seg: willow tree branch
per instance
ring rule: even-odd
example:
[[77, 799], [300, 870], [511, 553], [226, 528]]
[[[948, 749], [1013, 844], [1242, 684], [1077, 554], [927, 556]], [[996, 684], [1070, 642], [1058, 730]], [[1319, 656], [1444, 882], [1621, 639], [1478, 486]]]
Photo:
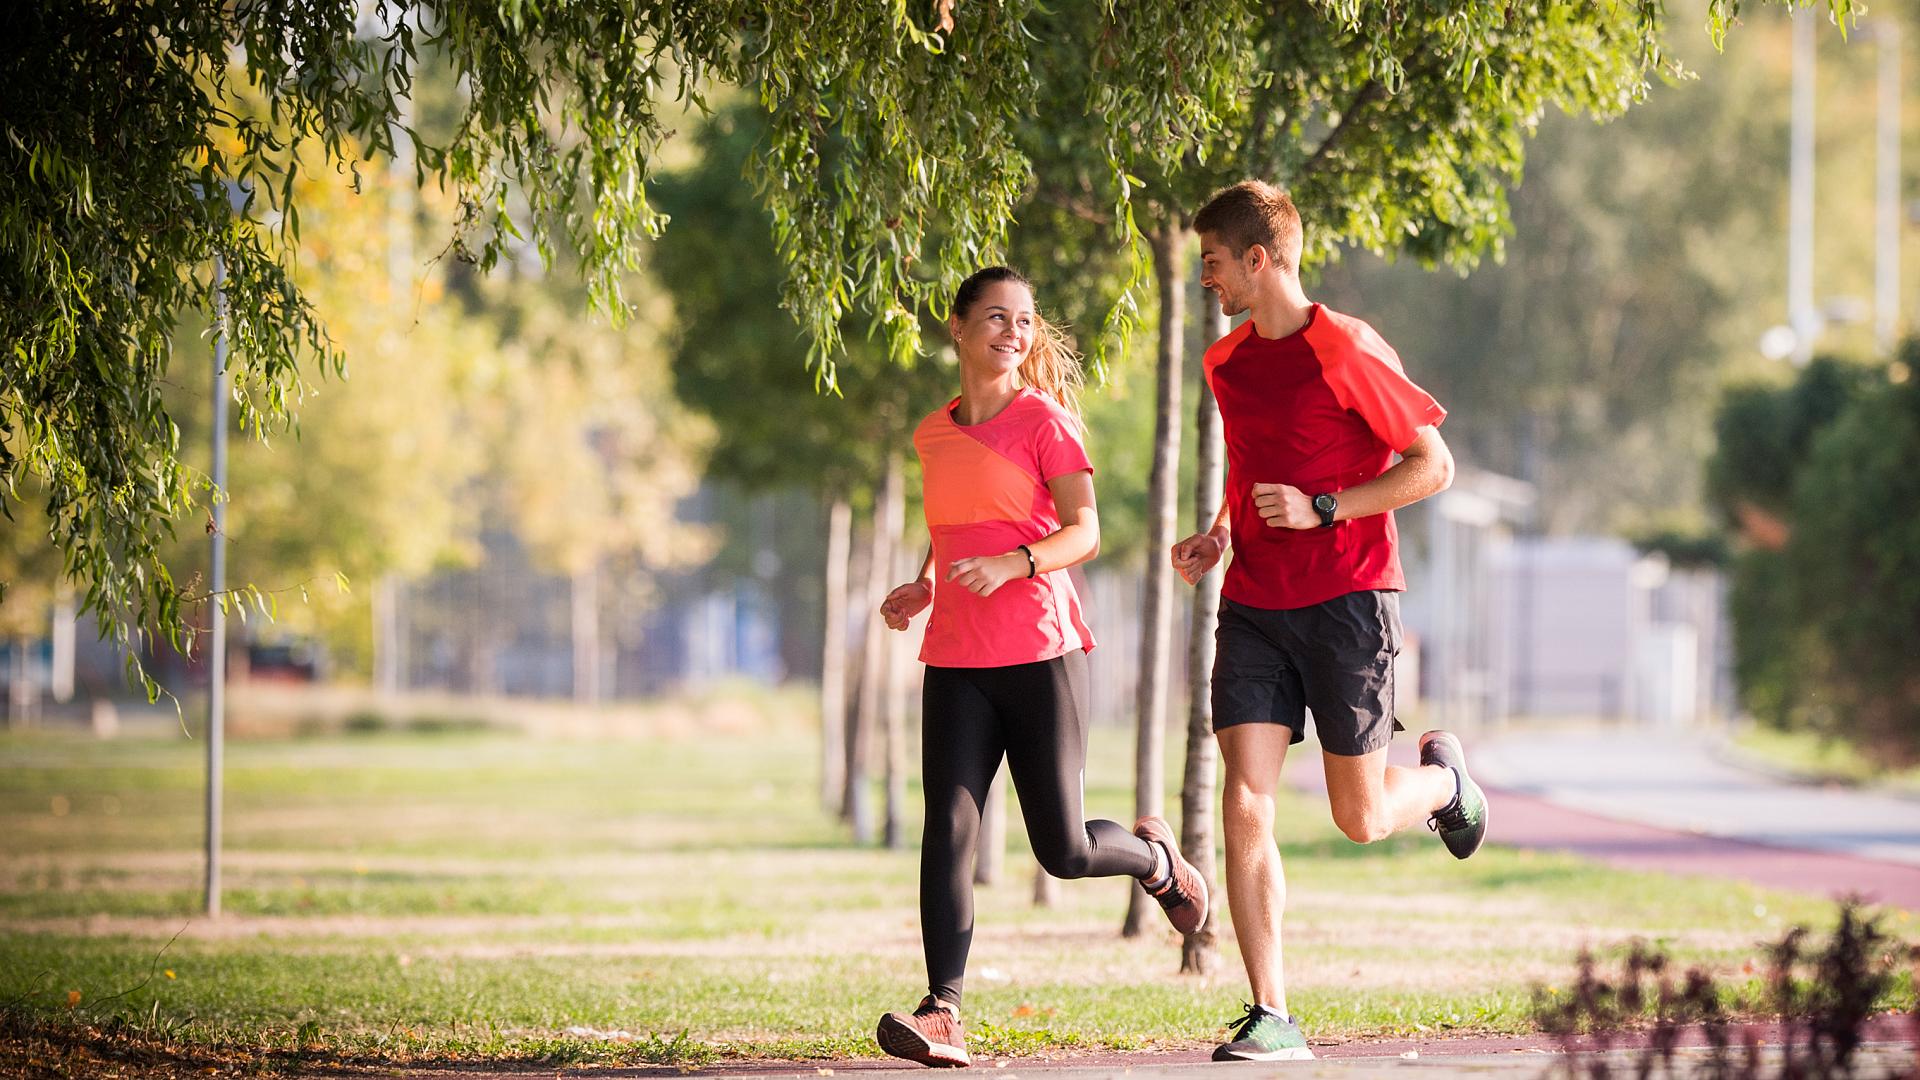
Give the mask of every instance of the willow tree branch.
[[1371, 103], [1385, 98], [1385, 90], [1377, 79], [1369, 78], [1355, 94], [1353, 98], [1341, 112], [1341, 118], [1300, 169], [1292, 183], [1297, 186], [1321, 167], [1340, 140], [1353, 126], [1356, 119]]

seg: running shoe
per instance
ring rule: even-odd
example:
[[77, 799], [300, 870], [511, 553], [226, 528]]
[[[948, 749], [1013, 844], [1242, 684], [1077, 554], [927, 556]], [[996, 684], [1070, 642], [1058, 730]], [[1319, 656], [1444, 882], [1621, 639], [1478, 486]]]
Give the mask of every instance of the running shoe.
[[1466, 772], [1464, 751], [1455, 735], [1444, 731], [1431, 731], [1423, 734], [1419, 743], [1421, 765], [1439, 765], [1450, 769], [1457, 779], [1457, 793], [1451, 804], [1434, 812], [1428, 822], [1429, 828], [1437, 832], [1449, 851], [1458, 859], [1466, 859], [1478, 850], [1486, 833], [1488, 814], [1487, 801], [1482, 790]]
[[1167, 881], [1156, 891], [1149, 887], [1148, 892], [1162, 907], [1175, 929], [1185, 935], [1195, 933], [1205, 921], [1208, 905], [1208, 892], [1206, 882], [1197, 870], [1181, 856], [1173, 831], [1161, 816], [1148, 816], [1139, 820], [1133, 832], [1142, 839], [1163, 846], [1168, 856], [1170, 871]]
[[963, 1067], [971, 1064], [965, 1045], [963, 1025], [956, 1011], [938, 1004], [933, 996], [928, 995], [911, 1014], [888, 1012], [879, 1021], [876, 1037], [880, 1047], [888, 1054], [931, 1067]]
[[1311, 1060], [1314, 1056], [1295, 1020], [1263, 1006], [1250, 1004], [1245, 1006], [1245, 1016], [1229, 1023], [1232, 1039], [1216, 1048], [1212, 1056], [1214, 1061], [1231, 1061], [1238, 1060], [1268, 1062], [1277, 1061]]

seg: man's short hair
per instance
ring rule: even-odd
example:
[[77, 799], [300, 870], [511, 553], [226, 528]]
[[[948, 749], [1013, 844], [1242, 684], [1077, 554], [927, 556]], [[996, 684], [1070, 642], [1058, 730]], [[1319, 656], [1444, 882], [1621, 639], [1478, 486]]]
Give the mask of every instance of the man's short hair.
[[1275, 186], [1259, 180], [1247, 180], [1218, 191], [1194, 218], [1195, 232], [1210, 234], [1227, 245], [1232, 254], [1239, 256], [1255, 244], [1265, 247], [1273, 259], [1286, 271], [1297, 273], [1302, 247], [1302, 226], [1300, 217], [1288, 194]]

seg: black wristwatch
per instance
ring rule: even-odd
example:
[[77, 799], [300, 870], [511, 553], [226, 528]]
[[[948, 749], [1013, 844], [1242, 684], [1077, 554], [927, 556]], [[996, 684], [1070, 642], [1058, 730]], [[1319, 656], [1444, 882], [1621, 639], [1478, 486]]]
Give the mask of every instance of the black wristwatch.
[[1322, 527], [1332, 527], [1335, 523], [1335, 516], [1338, 506], [1337, 498], [1332, 493], [1323, 493], [1314, 497], [1312, 501], [1313, 508], [1320, 515]]

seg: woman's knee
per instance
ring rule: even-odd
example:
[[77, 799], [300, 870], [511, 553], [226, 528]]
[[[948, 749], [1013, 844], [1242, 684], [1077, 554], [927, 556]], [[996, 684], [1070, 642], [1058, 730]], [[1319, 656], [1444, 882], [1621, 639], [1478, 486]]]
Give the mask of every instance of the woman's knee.
[[1091, 867], [1092, 853], [1088, 839], [1083, 828], [1079, 833], [1047, 840], [1035, 837], [1035, 855], [1042, 868], [1052, 877], [1067, 880], [1087, 877]]
[[924, 824], [922, 850], [924, 855], [935, 855], [952, 859], [962, 858], [971, 855], [977, 843], [979, 828], [978, 819], [962, 814], [941, 815], [929, 813]]

